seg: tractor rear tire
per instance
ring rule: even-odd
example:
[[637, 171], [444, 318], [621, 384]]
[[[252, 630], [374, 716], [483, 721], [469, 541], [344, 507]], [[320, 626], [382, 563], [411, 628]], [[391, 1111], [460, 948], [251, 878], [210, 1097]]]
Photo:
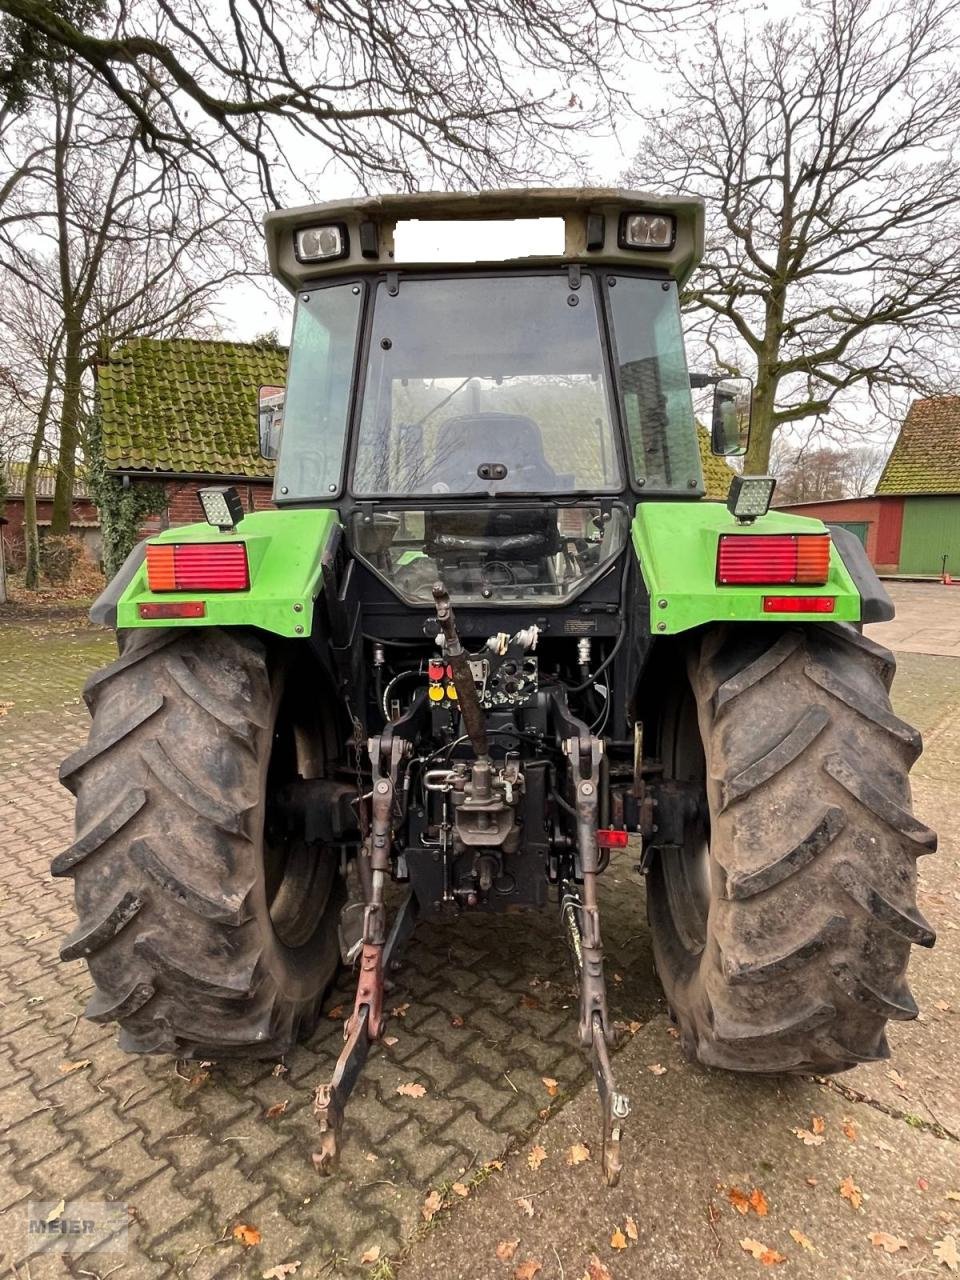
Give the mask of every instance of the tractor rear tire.
[[277, 1057], [311, 1029], [338, 962], [337, 927], [343, 885], [336, 851], [298, 839], [273, 840], [270, 798], [295, 757], [281, 718], [285, 668], [282, 660], [256, 635], [208, 628], [133, 631], [122, 637], [121, 657], [89, 680], [83, 693], [93, 718], [88, 744], [63, 762], [59, 778], [77, 796], [75, 842], [53, 860], [53, 875], [74, 877], [78, 925], [60, 948], [64, 960], [86, 959], [96, 989], [84, 1013], [96, 1023], [119, 1022], [121, 1049], [141, 1053], [168, 1053], [183, 1057]]
[[920, 734], [893, 714], [888, 695], [895, 667], [892, 654], [847, 625], [784, 628], [717, 627], [705, 632], [688, 656], [689, 688], [664, 717], [660, 738], [666, 776], [707, 798], [699, 817], [688, 820], [683, 845], [661, 850], [651, 866], [647, 899], [657, 968], [687, 1056], [710, 1066], [749, 1072], [836, 1072], [889, 1055], [885, 1023], [917, 1017], [917, 1007], [905, 977], [912, 945], [932, 946], [936, 935], [916, 907], [917, 856], [936, 849], [936, 835], [912, 815], [908, 771], [921, 752]]

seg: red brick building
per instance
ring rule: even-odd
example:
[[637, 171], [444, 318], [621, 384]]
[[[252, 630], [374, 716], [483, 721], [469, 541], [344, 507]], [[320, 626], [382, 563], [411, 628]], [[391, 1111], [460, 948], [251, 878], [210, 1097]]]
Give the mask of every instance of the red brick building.
[[186, 339], [155, 339], [139, 338], [115, 350], [97, 368], [97, 389], [103, 452], [107, 470], [124, 484], [161, 484], [166, 499], [162, 510], [144, 522], [143, 536], [173, 525], [204, 519], [196, 491], [211, 484], [235, 484], [247, 511], [272, 506], [273, 463], [259, 456], [258, 399], [260, 386], [281, 387], [285, 379], [286, 351], [243, 343]]
[[[27, 463], [22, 461], [14, 461], [7, 464], [4, 471], [6, 495], [2, 513], [7, 522], [2, 531], [7, 551], [7, 564], [20, 567], [23, 553], [25, 514], [24, 485]], [[100, 520], [99, 513], [82, 479], [78, 477], [75, 483], [70, 530], [71, 534], [80, 540], [89, 559], [96, 564], [100, 557]], [[36, 503], [38, 528], [41, 538], [51, 524], [55, 481], [55, 467], [44, 464], [39, 469], [36, 484]]]

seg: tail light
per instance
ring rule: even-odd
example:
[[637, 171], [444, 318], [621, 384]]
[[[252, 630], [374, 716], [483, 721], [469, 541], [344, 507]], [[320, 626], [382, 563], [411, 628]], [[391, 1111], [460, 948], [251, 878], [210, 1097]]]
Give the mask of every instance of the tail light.
[[717, 581], [719, 585], [768, 584], [791, 584], [822, 585], [828, 580], [830, 555], [830, 534], [732, 534], [720, 536], [717, 561]]
[[598, 847], [603, 848], [622, 848], [627, 847], [629, 838], [628, 832], [625, 830], [606, 828], [608, 829], [598, 829], [596, 834]]
[[833, 613], [835, 606], [835, 597], [829, 596], [763, 596], [763, 612], [768, 613]]
[[148, 544], [146, 551], [148, 588], [153, 592], [180, 591], [240, 591], [249, 589], [249, 572], [245, 545], [241, 542], [225, 543]]

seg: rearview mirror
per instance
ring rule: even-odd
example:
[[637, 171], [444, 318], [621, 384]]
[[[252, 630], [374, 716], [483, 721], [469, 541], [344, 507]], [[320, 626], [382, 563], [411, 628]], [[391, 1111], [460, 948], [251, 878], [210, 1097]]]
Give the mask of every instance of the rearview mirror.
[[269, 460], [277, 459], [283, 422], [284, 390], [283, 386], [260, 386], [258, 396], [258, 415], [259, 449], [262, 457]]
[[717, 381], [714, 388], [711, 440], [711, 451], [718, 456], [739, 456], [746, 453], [749, 440], [752, 405], [752, 381], [745, 377], [729, 377]]

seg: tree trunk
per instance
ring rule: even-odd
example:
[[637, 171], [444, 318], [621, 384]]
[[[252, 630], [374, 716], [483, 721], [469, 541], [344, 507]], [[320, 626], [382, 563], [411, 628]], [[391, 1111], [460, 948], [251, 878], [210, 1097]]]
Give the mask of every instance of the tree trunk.
[[775, 429], [774, 424], [776, 385], [773, 379], [761, 370], [753, 396], [750, 441], [744, 460], [744, 474], [766, 474], [769, 466], [771, 448]]
[[49, 361], [47, 368], [47, 379], [38, 414], [24, 479], [24, 535], [26, 560], [25, 569], [25, 587], [33, 590], [38, 586], [40, 573], [39, 538], [37, 521], [36, 490], [41, 451], [45, 435], [55, 378], [55, 362]]
[[78, 328], [67, 330], [64, 351], [64, 375], [63, 398], [60, 421], [60, 434], [51, 525], [51, 535], [69, 535], [70, 529], [76, 466], [76, 457], [79, 440], [82, 385], [82, 369], [81, 336]]

